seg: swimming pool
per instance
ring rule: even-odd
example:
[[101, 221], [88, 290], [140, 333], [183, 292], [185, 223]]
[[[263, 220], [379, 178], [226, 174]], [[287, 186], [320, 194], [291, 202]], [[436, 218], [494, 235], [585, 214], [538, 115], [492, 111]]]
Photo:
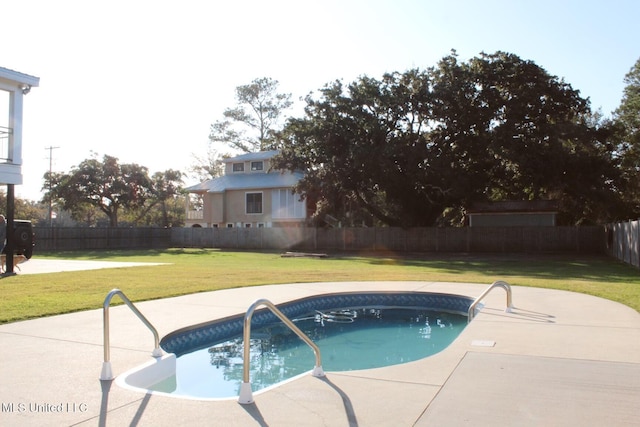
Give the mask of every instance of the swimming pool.
[[[360, 292], [328, 294], [305, 298], [278, 305], [278, 309], [308, 334], [322, 349], [324, 367], [329, 371], [365, 369], [402, 363], [423, 358], [440, 351], [451, 343], [466, 325], [466, 313], [473, 300], [467, 297], [449, 294], [418, 292]], [[173, 331], [162, 339], [161, 346], [170, 355], [124, 374], [119, 379], [118, 384], [150, 392], [197, 399], [235, 398], [238, 394], [239, 382], [242, 376], [242, 334], [244, 313], [234, 316]], [[308, 372], [313, 366], [313, 354], [298, 337], [291, 334], [270, 311], [264, 309], [254, 312], [252, 324], [251, 380], [255, 390], [261, 390]]]

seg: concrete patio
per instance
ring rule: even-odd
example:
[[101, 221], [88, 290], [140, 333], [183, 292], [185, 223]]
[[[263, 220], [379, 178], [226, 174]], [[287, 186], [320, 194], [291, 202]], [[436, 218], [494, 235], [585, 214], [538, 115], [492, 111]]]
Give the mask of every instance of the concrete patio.
[[[624, 305], [583, 294], [535, 288], [513, 287], [514, 311], [505, 314], [505, 292], [496, 288], [485, 300], [485, 307], [450, 347], [432, 357], [401, 365], [361, 371], [327, 372], [325, 379], [306, 376], [263, 393], [255, 393], [255, 403], [241, 406], [235, 399], [215, 402], [172, 398], [123, 389], [111, 381], [99, 381], [103, 356], [102, 309], [1, 325], [0, 424], [13, 426], [108, 425], [158, 426], [162, 425], [279, 426], [447, 426], [472, 425], [565, 426], [640, 425], [640, 313]], [[394, 290], [454, 293], [476, 297], [489, 285], [427, 282], [330, 282], [263, 286], [188, 295], [135, 304], [163, 336], [178, 328], [245, 311], [254, 300], [265, 297], [276, 303], [323, 293], [365, 290]], [[153, 343], [152, 335], [126, 306], [111, 307], [111, 357], [115, 376], [150, 360]], [[126, 292], [126, 284], [112, 284]]]

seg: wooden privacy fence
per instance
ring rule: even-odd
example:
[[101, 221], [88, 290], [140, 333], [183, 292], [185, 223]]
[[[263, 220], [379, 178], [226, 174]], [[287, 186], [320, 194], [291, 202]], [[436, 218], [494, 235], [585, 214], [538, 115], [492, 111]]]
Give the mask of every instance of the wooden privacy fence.
[[172, 230], [171, 246], [192, 247], [246, 249], [270, 249], [312, 251], [361, 251], [365, 250], [380, 251], [415, 252], [558, 252], [603, 253], [605, 246], [604, 228], [597, 227], [510, 227], [422, 228], [280, 228], [177, 228]]
[[631, 221], [612, 224], [608, 224], [605, 228], [606, 240], [606, 250], [608, 254], [636, 267], [640, 267], [640, 220]]
[[386, 251], [409, 252], [496, 252], [500, 253], [519, 252], [551, 252], [604, 253], [606, 248], [605, 227], [482, 227], [450, 228], [286, 228], [61, 228], [35, 227], [36, 239], [35, 254], [39, 251], [68, 250], [101, 250], [108, 249], [185, 247], [270, 250], [323, 251]]
[[60, 250], [92, 250], [142, 248], [166, 248], [171, 246], [171, 229], [159, 228], [97, 228], [75, 227], [64, 228], [34, 227], [36, 245], [34, 252]]

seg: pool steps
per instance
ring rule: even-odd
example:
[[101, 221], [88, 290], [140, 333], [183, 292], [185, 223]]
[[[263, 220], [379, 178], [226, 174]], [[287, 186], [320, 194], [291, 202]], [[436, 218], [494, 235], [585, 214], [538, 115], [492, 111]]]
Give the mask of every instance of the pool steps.
[[311, 374], [316, 377], [324, 377], [325, 375], [322, 366], [321, 352], [318, 346], [268, 299], [257, 299], [246, 311], [243, 322], [243, 379], [240, 390], [238, 401], [241, 404], [250, 404], [254, 402], [252, 389], [250, 379], [250, 351], [251, 321], [254, 313], [257, 308], [261, 306], [265, 306], [274, 314], [291, 330], [308, 345], [312, 348], [315, 356], [315, 365]]
[[114, 296], [119, 296], [134, 313], [151, 331], [154, 337], [154, 348], [152, 352], [152, 356], [157, 358], [162, 356], [163, 354], [159, 344], [159, 336], [157, 330], [149, 321], [135, 306], [126, 296], [121, 290], [116, 288], [110, 291], [105, 298], [103, 305], [103, 339], [104, 359], [100, 376], [100, 380], [110, 380], [114, 379], [113, 371], [110, 359], [110, 352], [109, 309], [111, 301]]
[[498, 287], [502, 287], [506, 292], [506, 307], [505, 312], [511, 312], [514, 307], [512, 300], [512, 293], [511, 286], [507, 282], [503, 281], [495, 281], [479, 296], [478, 296], [470, 306], [468, 310], [468, 322], [471, 322], [475, 316], [476, 312], [476, 308], [480, 303], [494, 288]]

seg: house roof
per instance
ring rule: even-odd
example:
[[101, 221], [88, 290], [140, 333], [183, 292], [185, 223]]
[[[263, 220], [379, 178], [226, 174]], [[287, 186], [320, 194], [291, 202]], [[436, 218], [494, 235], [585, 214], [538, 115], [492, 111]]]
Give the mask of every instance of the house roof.
[[264, 151], [252, 153], [248, 153], [229, 158], [222, 160], [226, 163], [233, 163], [249, 161], [254, 161], [265, 160], [271, 158], [280, 152], [277, 150], [273, 150], [269, 151]]
[[495, 213], [536, 212], [557, 212], [559, 208], [558, 200], [535, 200], [533, 201], [509, 201], [487, 202], [477, 202], [472, 204], [468, 210], [468, 214], [487, 213]]
[[304, 175], [298, 172], [294, 173], [285, 173], [273, 172], [271, 173], [246, 173], [226, 175], [203, 182], [184, 189], [189, 192], [199, 192], [220, 193], [229, 190], [241, 190], [275, 188], [289, 188], [294, 186]]
[[0, 67], [0, 79], [16, 82], [20, 84], [24, 84], [35, 87], [39, 86], [39, 78], [37, 77], [2, 67]]

